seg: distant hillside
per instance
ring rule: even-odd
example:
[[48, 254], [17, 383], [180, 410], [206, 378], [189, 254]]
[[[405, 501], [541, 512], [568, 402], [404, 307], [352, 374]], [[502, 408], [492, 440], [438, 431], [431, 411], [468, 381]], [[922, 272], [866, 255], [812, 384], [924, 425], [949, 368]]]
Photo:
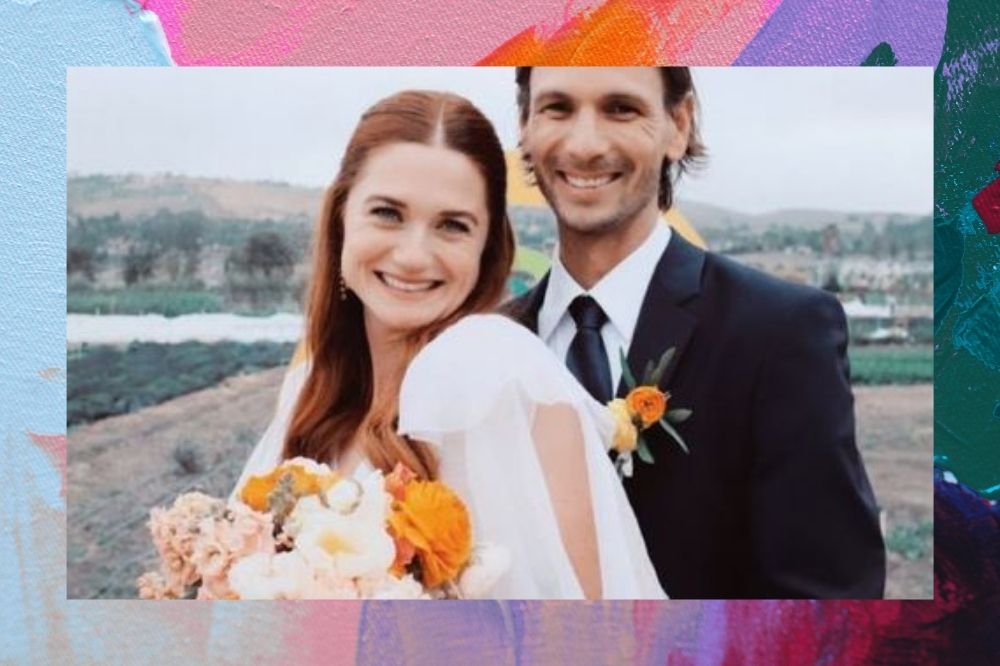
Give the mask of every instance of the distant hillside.
[[[100, 217], [117, 213], [124, 219], [148, 218], [163, 209], [173, 212], [199, 211], [207, 218], [311, 221], [317, 215], [323, 189], [265, 181], [240, 181], [171, 175], [154, 176], [122, 175], [69, 176], [67, 187], [67, 206], [71, 224], [76, 217]], [[919, 220], [920, 216], [890, 213], [855, 213], [809, 209], [783, 210], [756, 215], [746, 214], [710, 204], [682, 199], [678, 203], [679, 210], [699, 231], [744, 226], [759, 229], [780, 226], [817, 230], [834, 223], [844, 232], [860, 232], [867, 221], [880, 230], [888, 221], [910, 223]], [[519, 208], [530, 208], [530, 203], [520, 203]]]
[[297, 186], [282, 183], [261, 181], [251, 182], [169, 175], [151, 176], [128, 175], [122, 176], [89, 176], [69, 176], [67, 184], [67, 208], [70, 224], [76, 217], [99, 217], [117, 214], [124, 219], [148, 218], [163, 209], [172, 212], [199, 211], [208, 218], [256, 220], [311, 220], [317, 214], [323, 189]]
[[676, 205], [698, 230], [707, 230], [745, 226], [761, 230], [771, 227], [789, 227], [807, 230], [819, 230], [833, 223], [843, 232], [860, 232], [868, 222], [880, 231], [890, 221], [899, 224], [911, 224], [931, 215], [929, 210], [926, 216], [898, 213], [868, 212], [858, 213], [812, 209], [787, 209], [754, 215], [735, 211], [710, 204], [680, 199]]

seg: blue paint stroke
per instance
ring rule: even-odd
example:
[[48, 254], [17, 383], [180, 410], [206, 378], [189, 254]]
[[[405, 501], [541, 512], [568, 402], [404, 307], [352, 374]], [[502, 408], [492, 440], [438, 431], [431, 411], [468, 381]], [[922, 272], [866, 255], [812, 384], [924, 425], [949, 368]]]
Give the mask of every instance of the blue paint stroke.
[[52, 638], [66, 632], [65, 573], [61, 533], [35, 522], [63, 508], [59, 475], [47, 456], [30, 441], [27, 432], [54, 434], [65, 432], [65, 383], [44, 381], [37, 373], [44, 368], [59, 367], [65, 375], [66, 93], [66, 65], [167, 65], [170, 59], [150, 44], [147, 24], [134, 20], [118, 2], [84, 3], [74, 0], [51, 0], [32, 4], [0, 2], [0, 63], [0, 137], [0, 309], [3, 313], [3, 333], [0, 337], [0, 447], [3, 463], [0, 478], [7, 495], [0, 507], [0, 582], [5, 596], [0, 608], [0, 663], [65, 663], [68, 655], [61, 654]]

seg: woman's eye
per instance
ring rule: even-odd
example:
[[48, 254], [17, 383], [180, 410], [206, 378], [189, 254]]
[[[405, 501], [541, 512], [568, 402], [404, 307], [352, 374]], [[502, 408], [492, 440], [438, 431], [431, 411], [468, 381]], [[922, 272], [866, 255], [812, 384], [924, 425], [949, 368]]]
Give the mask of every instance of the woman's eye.
[[370, 213], [375, 216], [383, 219], [395, 221], [401, 221], [402, 217], [396, 209], [385, 206], [381, 206], [372, 209]]
[[442, 227], [448, 231], [462, 233], [469, 233], [471, 229], [469, 225], [461, 220], [453, 219], [447, 219], [442, 222]]

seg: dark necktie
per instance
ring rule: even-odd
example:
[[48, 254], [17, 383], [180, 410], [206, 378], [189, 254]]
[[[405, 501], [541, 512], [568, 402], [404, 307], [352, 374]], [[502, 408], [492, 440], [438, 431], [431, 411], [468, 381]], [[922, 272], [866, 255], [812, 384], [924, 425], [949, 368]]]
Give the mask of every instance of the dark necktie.
[[607, 353], [601, 336], [600, 329], [608, 318], [597, 302], [590, 296], [582, 295], [575, 298], [569, 306], [569, 311], [577, 327], [577, 332], [570, 345], [566, 360], [567, 366], [593, 397], [603, 404], [612, 399], [612, 383]]

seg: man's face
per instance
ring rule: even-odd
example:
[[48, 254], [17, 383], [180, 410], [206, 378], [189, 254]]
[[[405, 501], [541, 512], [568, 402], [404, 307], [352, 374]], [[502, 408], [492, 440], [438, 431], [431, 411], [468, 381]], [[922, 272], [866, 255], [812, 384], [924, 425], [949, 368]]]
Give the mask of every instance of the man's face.
[[682, 102], [672, 114], [665, 110], [663, 80], [657, 68], [554, 68], [536, 67], [531, 72], [528, 114], [521, 127], [521, 146], [533, 167], [539, 186], [563, 226], [582, 234], [605, 234], [623, 230], [645, 214], [656, 210], [661, 168], [664, 158], [675, 161], [683, 156], [687, 146], [691, 106]]

